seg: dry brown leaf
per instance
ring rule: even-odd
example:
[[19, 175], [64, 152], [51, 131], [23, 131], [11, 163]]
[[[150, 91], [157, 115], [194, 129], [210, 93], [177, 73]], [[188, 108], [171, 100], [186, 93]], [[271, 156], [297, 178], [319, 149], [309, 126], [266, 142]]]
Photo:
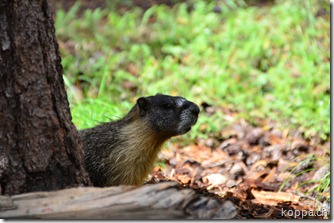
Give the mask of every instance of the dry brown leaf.
[[283, 139], [275, 135], [269, 135], [269, 139], [271, 144], [273, 145], [278, 144], [282, 144], [283, 143]]
[[276, 179], [278, 182], [282, 182], [288, 179], [289, 180], [295, 178], [295, 175], [289, 172], [281, 172], [283, 173], [279, 173], [276, 178]]
[[258, 191], [254, 189], [251, 189], [251, 192], [255, 198], [259, 201], [263, 203], [268, 203], [272, 201], [277, 203], [274, 204], [276, 204], [282, 202], [287, 202], [298, 203], [300, 198], [300, 196], [285, 192], [276, 192], [262, 191]]
[[262, 166], [266, 167], [268, 162], [267, 160], [260, 160], [258, 161], [252, 165], [250, 169], [249, 168], [249, 172], [254, 172], [254, 171], [258, 166]]
[[177, 175], [176, 178], [183, 184], [187, 184], [191, 181], [191, 177], [190, 177], [187, 175]]
[[206, 176], [202, 178], [204, 183], [208, 183], [210, 185], [210, 189], [211, 188], [218, 185], [226, 183], [227, 179], [228, 180], [225, 176], [221, 174], [215, 173], [216, 174], [211, 174]]
[[273, 177], [275, 174], [277, 170], [277, 168], [275, 167], [272, 169], [271, 169], [267, 176], [261, 181], [264, 182], [268, 182], [269, 180], [269, 182], [273, 180], [274, 178]]
[[270, 171], [269, 170], [267, 167], [266, 169], [253, 173], [250, 171], [248, 172], [251, 173], [248, 177], [247, 175], [247, 179], [256, 180], [257, 180], [262, 176], [265, 174], [266, 174]]

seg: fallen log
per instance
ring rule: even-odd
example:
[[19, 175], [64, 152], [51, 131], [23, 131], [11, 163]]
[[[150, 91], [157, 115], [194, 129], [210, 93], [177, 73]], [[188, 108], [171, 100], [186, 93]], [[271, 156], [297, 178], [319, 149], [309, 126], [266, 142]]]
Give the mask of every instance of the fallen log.
[[87, 187], [72, 188], [48, 192], [36, 192], [10, 196], [0, 196], [0, 218], [9, 219], [90, 219], [191, 219], [230, 219], [235, 217], [237, 212], [233, 203], [229, 201], [222, 201], [215, 198], [203, 195], [189, 188], [180, 188], [176, 182], [165, 182], [162, 183], [146, 185], [139, 187], [129, 186], [109, 187], [105, 188]]

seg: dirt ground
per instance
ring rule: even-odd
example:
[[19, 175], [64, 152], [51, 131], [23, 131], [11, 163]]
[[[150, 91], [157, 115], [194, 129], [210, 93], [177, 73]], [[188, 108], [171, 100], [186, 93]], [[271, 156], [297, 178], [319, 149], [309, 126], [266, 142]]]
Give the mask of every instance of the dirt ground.
[[[185, 186], [207, 193], [211, 193], [233, 202], [238, 208], [238, 219], [284, 219], [303, 218], [320, 219], [327, 218], [329, 214], [329, 204], [324, 196], [315, 192], [309, 193], [318, 183], [310, 183], [314, 180], [321, 179], [329, 170], [329, 164], [315, 158], [329, 156], [329, 142], [322, 144], [306, 140], [296, 133], [281, 132], [273, 128], [255, 127], [246, 122], [241, 121], [221, 131], [219, 139], [200, 140], [195, 144], [183, 147], [175, 144], [174, 149], [162, 151], [160, 158], [166, 164], [161, 167], [157, 166], [149, 183], [171, 180], [176, 181]], [[307, 216], [302, 216], [302, 211], [307, 212]], [[314, 210], [323, 210], [315, 214]], [[310, 182], [303, 186], [303, 182]], [[328, 198], [330, 192], [326, 191]]]
[[[163, 150], [158, 158], [164, 163], [155, 168], [148, 183], [154, 183], [164, 181], [178, 181], [182, 186], [191, 188], [218, 198], [224, 200], [228, 199], [236, 205], [238, 210], [238, 219], [290, 219], [294, 218], [329, 219], [329, 201], [325, 199], [329, 197], [329, 190], [319, 194], [315, 189], [318, 185], [317, 181], [326, 175], [329, 171], [330, 141], [324, 142], [319, 139], [304, 139], [301, 132], [290, 130], [277, 130], [274, 123], [264, 120], [260, 126], [253, 126], [242, 119], [227, 128], [222, 128], [220, 133], [205, 140], [200, 139], [191, 145], [172, 144], [173, 150]], [[155, 0], [148, 1], [134, 0], [132, 5], [148, 8], [154, 4], [161, 4], [174, 5], [172, 0]], [[230, 111], [202, 105], [202, 115], [209, 115], [213, 112], [223, 112], [227, 119], [232, 119], [235, 114]], [[81, 0], [82, 8], [106, 7], [105, 0], [99, 0], [93, 1]], [[76, 1], [52, 1], [54, 11], [58, 6], [68, 10]], [[251, 1], [252, 5], [257, 7], [271, 5], [274, 1]], [[128, 10], [126, 5], [119, 10]], [[323, 157], [322, 161], [317, 157]]]

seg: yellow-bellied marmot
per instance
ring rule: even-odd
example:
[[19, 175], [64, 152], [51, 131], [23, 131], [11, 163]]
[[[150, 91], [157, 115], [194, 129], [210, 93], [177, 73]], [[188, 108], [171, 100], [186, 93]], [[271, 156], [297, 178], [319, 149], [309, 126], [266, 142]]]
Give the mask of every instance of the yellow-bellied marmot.
[[86, 167], [93, 183], [96, 186], [135, 185], [140, 185], [152, 170], [154, 162], [163, 143], [171, 137], [184, 134], [190, 130], [192, 126], [196, 123], [200, 109], [197, 105], [181, 97], [177, 97], [159, 94], [152, 96], [139, 98], [134, 106], [126, 116], [120, 120], [101, 124], [95, 127], [79, 131], [80, 136], [83, 143]]

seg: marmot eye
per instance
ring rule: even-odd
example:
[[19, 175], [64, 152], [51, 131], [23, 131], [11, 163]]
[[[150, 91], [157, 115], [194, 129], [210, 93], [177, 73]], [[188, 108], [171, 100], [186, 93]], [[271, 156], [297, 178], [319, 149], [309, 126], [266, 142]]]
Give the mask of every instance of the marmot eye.
[[173, 108], [173, 104], [171, 103], [167, 103], [163, 105], [165, 107], [163, 108], [169, 109]]

